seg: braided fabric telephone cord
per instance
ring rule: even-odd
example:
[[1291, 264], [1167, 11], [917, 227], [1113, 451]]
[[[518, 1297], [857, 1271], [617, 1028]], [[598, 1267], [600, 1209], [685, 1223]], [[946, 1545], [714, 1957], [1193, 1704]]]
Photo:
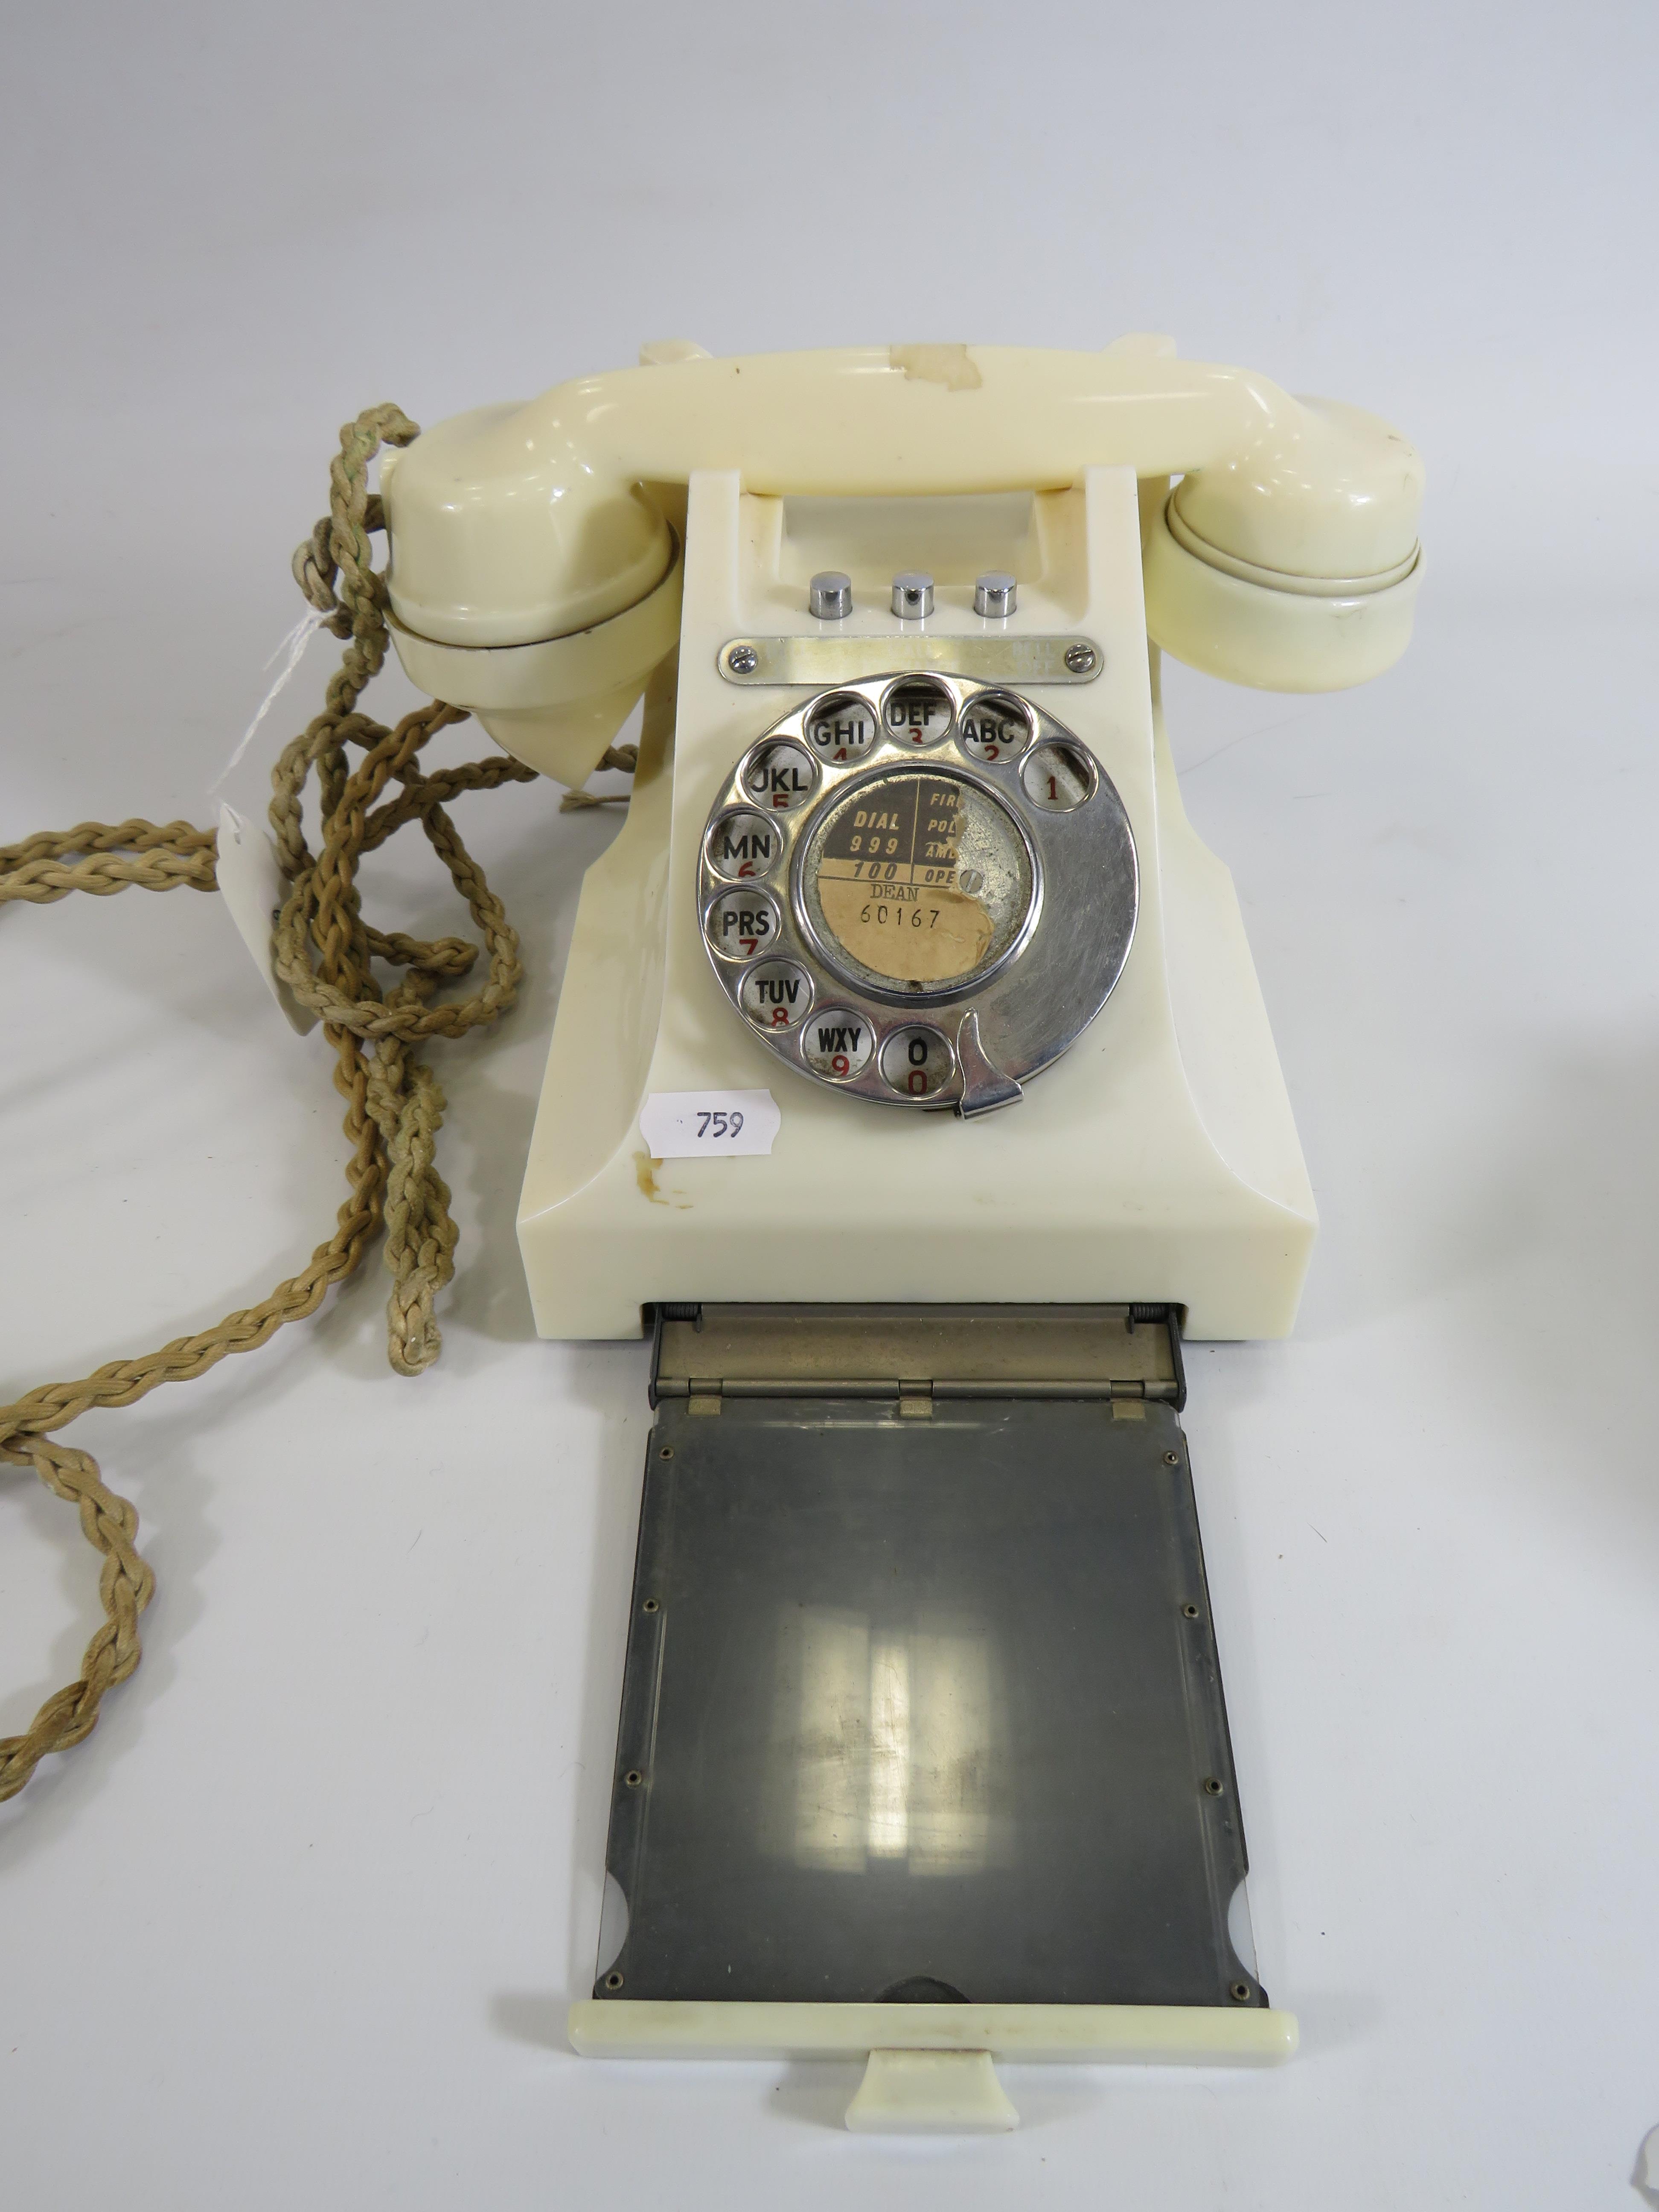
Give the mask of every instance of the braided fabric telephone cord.
[[[458, 1037], [512, 1006], [522, 974], [515, 933], [443, 808], [458, 794], [533, 779], [536, 772], [505, 755], [426, 773], [416, 758], [435, 732], [468, 716], [434, 701], [389, 729], [356, 710], [387, 654], [386, 593], [369, 541], [385, 520], [367, 476], [380, 445], [407, 445], [418, 430], [395, 406], [381, 405], [344, 427], [331, 472], [331, 510], [294, 556], [295, 580], [346, 647], [320, 714], [280, 755], [269, 814], [289, 891], [274, 927], [276, 967], [290, 990], [322, 1018], [353, 1147], [334, 1234], [259, 1304], [138, 1358], [112, 1362], [78, 1381], [43, 1385], [0, 1411], [0, 1460], [33, 1467], [48, 1488], [77, 1508], [84, 1535], [103, 1558], [100, 1589], [105, 1619], [85, 1650], [80, 1677], [46, 1699], [23, 1735], [0, 1739], [0, 1802], [21, 1791], [44, 1756], [81, 1742], [94, 1727], [104, 1693], [132, 1674], [142, 1655], [137, 1621], [154, 1593], [155, 1576], [137, 1549], [137, 1510], [106, 1486], [92, 1455], [57, 1441], [57, 1432], [86, 1410], [130, 1405], [161, 1384], [198, 1377], [228, 1354], [255, 1350], [285, 1324], [314, 1313], [331, 1287], [352, 1274], [383, 1222], [392, 1288], [387, 1352], [397, 1373], [417, 1376], [439, 1356], [434, 1297], [453, 1274], [457, 1232], [434, 1155], [446, 1101], [419, 1049], [433, 1036]], [[52, 902], [76, 890], [106, 896], [135, 884], [154, 890], [216, 888], [215, 833], [187, 823], [132, 821], [40, 834], [0, 851], [0, 902]], [[467, 905], [483, 945], [454, 936], [426, 942], [373, 928], [362, 916], [356, 873], [362, 857], [416, 821]], [[320, 849], [313, 854], [302, 828], [302, 800], [314, 774], [322, 819]], [[441, 986], [470, 973], [483, 951], [487, 980], [470, 997], [435, 999]], [[404, 972], [384, 992], [371, 971], [376, 959]], [[602, 765], [631, 769], [632, 749], [617, 748]]]

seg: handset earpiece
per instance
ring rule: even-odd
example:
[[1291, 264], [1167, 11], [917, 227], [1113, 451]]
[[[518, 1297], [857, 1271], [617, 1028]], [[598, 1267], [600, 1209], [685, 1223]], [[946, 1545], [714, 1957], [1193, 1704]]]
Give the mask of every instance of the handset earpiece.
[[1306, 398], [1289, 422], [1276, 422], [1240, 451], [1183, 476], [1152, 521], [1143, 552], [1148, 635], [1175, 658], [1227, 680], [1271, 690], [1305, 692], [1348, 688], [1383, 672], [1401, 654], [1410, 636], [1422, 562], [1417, 532], [1425, 473], [1419, 456], [1400, 434], [1379, 418], [1340, 403]]
[[547, 483], [528, 467], [519, 405], [478, 410], [438, 424], [404, 453], [382, 455], [381, 487], [392, 550], [388, 583], [395, 647], [410, 680], [434, 696], [468, 708], [503, 749], [558, 781], [578, 787], [592, 773], [678, 635], [683, 574], [678, 543], [665, 516], [641, 486], [624, 482]]

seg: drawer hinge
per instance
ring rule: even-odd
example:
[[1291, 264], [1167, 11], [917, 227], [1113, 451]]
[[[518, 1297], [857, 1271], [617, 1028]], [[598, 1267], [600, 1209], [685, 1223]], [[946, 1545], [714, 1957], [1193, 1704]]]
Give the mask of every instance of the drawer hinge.
[[1087, 1400], [1164, 1402], [1179, 1410], [1185, 1400], [1178, 1306], [1158, 1304], [1048, 1306], [752, 1305], [682, 1303], [659, 1306], [655, 1310], [651, 1401], [684, 1398], [692, 1414], [717, 1414], [727, 1398], [894, 1399], [902, 1416], [925, 1419], [950, 1400]]

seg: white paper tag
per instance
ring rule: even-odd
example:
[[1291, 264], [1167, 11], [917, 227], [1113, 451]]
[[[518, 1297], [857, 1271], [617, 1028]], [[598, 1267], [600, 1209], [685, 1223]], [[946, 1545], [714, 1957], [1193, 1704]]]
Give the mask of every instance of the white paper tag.
[[781, 1112], [769, 1091], [711, 1091], [650, 1094], [640, 1117], [640, 1130], [653, 1159], [769, 1155], [781, 1123]]
[[297, 1000], [275, 973], [272, 934], [276, 917], [288, 894], [289, 885], [280, 869], [274, 844], [268, 836], [255, 830], [229, 805], [222, 804], [216, 847], [216, 878], [225, 904], [268, 990], [295, 1032], [303, 1035], [317, 1024], [317, 1014]]

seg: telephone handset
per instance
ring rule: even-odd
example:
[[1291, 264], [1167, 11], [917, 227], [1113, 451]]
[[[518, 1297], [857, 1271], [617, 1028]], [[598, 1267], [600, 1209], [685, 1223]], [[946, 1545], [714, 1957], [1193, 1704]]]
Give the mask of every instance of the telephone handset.
[[1133, 337], [1095, 355], [945, 345], [896, 346], [717, 361], [684, 343], [646, 349], [648, 365], [573, 381], [524, 406], [485, 408], [440, 424], [381, 465], [399, 651], [416, 681], [473, 709], [509, 750], [573, 782], [590, 773], [674, 635], [677, 514], [692, 471], [733, 471], [755, 497], [902, 499], [1064, 490], [1091, 466], [1124, 465], [1150, 487], [1178, 478], [1173, 495], [1151, 501], [1146, 538], [1146, 616], [1149, 637], [1180, 659], [1231, 680], [1289, 691], [1340, 689], [1389, 666], [1407, 642], [1419, 574], [1420, 463], [1404, 439], [1380, 419], [1334, 402], [1297, 399], [1244, 370], [1178, 361], [1169, 341]]

